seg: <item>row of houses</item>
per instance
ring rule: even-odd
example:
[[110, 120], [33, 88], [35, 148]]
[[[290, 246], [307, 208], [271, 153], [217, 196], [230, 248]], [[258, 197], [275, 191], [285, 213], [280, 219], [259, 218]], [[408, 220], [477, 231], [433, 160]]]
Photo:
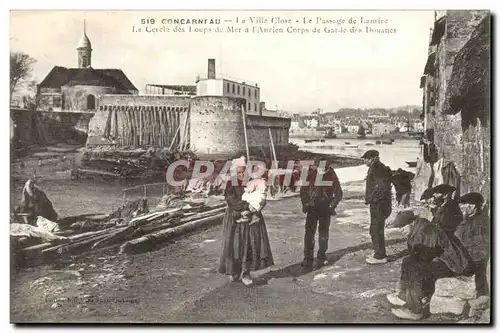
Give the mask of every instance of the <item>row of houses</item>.
[[423, 132], [423, 121], [416, 121], [409, 124], [406, 122], [367, 122], [353, 121], [343, 120], [345, 121], [337, 120], [333, 121], [327, 124], [322, 124], [315, 118], [309, 118], [311, 119], [299, 120], [293, 120], [291, 123], [290, 132], [296, 132], [306, 130], [319, 128], [320, 127], [324, 128], [325, 127], [332, 128], [335, 133], [357, 133], [362, 126], [368, 133], [379, 134], [387, 134], [393, 132]]

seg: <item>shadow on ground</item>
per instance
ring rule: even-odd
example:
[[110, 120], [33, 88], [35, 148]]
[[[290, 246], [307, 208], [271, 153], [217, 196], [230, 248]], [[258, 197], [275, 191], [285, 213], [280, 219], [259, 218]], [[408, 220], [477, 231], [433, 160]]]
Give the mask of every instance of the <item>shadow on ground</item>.
[[[254, 281], [254, 285], [259, 286], [267, 284], [269, 280], [274, 279], [292, 277], [292, 278], [301, 276], [311, 272], [313, 270], [302, 268], [301, 263], [295, 263], [277, 270], [272, 270], [258, 277]], [[328, 264], [322, 267], [327, 267], [334, 264], [344, 256], [347, 254], [369, 249], [373, 246], [371, 242], [368, 242], [338, 250], [333, 252], [327, 253]], [[388, 256], [388, 261], [390, 262], [395, 261], [409, 253], [406, 249], [395, 254]], [[388, 246], [400, 243], [405, 242], [407, 238], [399, 238], [386, 241], [386, 245]]]

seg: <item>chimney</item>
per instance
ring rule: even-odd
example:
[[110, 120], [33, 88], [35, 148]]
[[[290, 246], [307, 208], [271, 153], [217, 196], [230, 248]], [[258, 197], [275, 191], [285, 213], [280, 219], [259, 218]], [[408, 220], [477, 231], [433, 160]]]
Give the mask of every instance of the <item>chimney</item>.
[[216, 59], [208, 59], [208, 79], [215, 79], [216, 77], [215, 60]]

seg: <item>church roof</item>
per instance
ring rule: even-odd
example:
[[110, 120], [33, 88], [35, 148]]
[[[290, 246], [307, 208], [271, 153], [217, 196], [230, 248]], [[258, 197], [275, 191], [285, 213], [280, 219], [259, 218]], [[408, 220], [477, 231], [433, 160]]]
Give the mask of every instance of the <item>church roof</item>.
[[40, 88], [59, 88], [65, 85], [84, 85], [110, 87], [114, 87], [120, 90], [133, 91], [137, 91], [137, 89], [127, 77], [121, 69], [95, 69], [90, 67], [86, 68], [68, 68], [59, 66], [55, 66], [40, 84]]

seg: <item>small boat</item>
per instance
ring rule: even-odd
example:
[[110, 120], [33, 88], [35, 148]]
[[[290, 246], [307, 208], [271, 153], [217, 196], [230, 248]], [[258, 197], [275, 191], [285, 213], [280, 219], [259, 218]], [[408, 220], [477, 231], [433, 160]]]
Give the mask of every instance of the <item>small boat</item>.
[[318, 139], [305, 139], [305, 141], [304, 139], [305, 143], [317, 142], [321, 141]]
[[382, 141], [382, 144], [391, 145], [392, 145], [392, 141]]
[[69, 153], [74, 152], [80, 147], [47, 147], [47, 151], [51, 152], [60, 153]]
[[417, 162], [415, 161], [410, 162], [406, 161], [405, 163], [410, 167], [415, 167], [417, 166]]
[[346, 145], [350, 145], [350, 142], [345, 142]]
[[325, 140], [323, 139], [321, 139], [320, 142], [325, 142]]
[[390, 141], [393, 142], [396, 140], [392, 138], [391, 137]]
[[379, 144], [381, 144], [381, 142], [382, 141], [378, 140], [376, 142], [377, 146]]
[[376, 144], [372, 142], [371, 142], [366, 142], [365, 145], [368, 146], [372, 146]]

